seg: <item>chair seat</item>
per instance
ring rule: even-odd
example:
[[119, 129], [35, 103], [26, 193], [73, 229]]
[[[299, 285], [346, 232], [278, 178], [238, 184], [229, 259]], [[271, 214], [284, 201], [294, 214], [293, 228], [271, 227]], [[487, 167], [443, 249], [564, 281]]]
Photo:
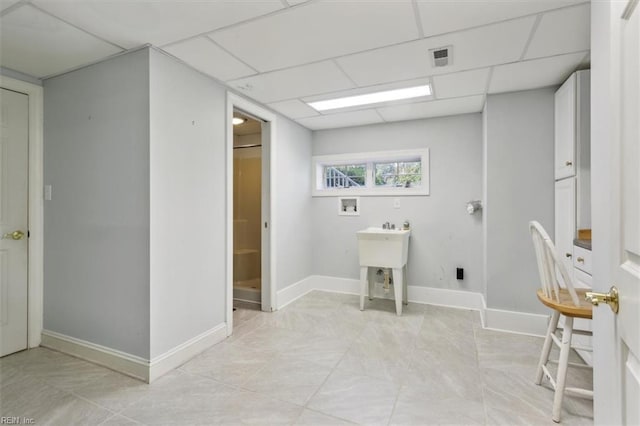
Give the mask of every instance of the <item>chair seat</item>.
[[566, 316], [579, 318], [592, 319], [592, 311], [593, 305], [589, 302], [585, 300], [585, 293], [591, 290], [586, 289], [575, 289], [580, 302], [580, 306], [576, 306], [574, 305], [569, 292], [562, 287], [559, 291], [559, 302], [552, 298], [545, 296], [542, 289], [538, 289], [537, 294], [538, 299], [546, 306], [557, 311]]

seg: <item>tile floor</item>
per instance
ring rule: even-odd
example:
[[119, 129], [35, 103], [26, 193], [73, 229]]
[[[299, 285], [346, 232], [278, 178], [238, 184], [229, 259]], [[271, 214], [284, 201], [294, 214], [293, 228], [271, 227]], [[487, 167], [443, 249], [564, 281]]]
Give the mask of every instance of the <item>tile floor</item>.
[[[550, 418], [553, 394], [550, 388], [533, 385], [533, 377], [542, 339], [481, 329], [478, 312], [410, 303], [402, 317], [395, 316], [393, 300], [376, 300], [369, 302], [364, 312], [358, 311], [358, 296], [319, 292], [312, 292], [278, 312], [270, 314], [239, 308], [234, 314], [235, 327], [233, 336], [149, 385], [81, 360], [43, 348], [23, 352], [0, 359], [0, 415], [32, 418], [39, 424], [71, 425], [266, 424], [326, 425], [339, 424], [362, 424], [423, 425], [434, 424], [485, 425], [553, 424]], [[567, 397], [564, 404], [562, 424], [593, 424], [592, 402]], [[588, 370], [581, 370], [569, 377], [571, 384], [583, 386], [592, 380]]]

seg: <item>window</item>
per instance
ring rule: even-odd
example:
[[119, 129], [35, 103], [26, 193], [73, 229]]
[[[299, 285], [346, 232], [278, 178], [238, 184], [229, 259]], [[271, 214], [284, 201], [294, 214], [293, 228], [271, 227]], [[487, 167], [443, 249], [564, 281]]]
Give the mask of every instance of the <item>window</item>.
[[366, 164], [351, 164], [347, 165], [328, 165], [324, 166], [324, 188], [340, 188], [361, 187], [365, 185]]
[[370, 195], [429, 195], [429, 181], [428, 177], [429, 155], [428, 149], [421, 150], [376, 152], [318, 156], [313, 157], [313, 171], [314, 175], [312, 192], [313, 196]]
[[410, 188], [411, 187], [419, 187], [422, 181], [421, 164], [420, 158], [412, 161], [401, 161], [378, 163], [375, 164], [375, 186], [398, 187]]

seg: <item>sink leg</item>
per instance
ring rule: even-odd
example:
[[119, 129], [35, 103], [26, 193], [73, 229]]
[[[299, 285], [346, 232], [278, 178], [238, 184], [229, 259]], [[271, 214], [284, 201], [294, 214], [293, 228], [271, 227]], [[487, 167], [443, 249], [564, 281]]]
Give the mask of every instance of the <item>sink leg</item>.
[[375, 281], [372, 276], [375, 269], [373, 268], [369, 268], [368, 266], [368, 276], [367, 274], [368, 282], [368, 296], [369, 300], [373, 300], [374, 296], [373, 297], [374, 291], [374, 287]]
[[404, 305], [408, 305], [408, 295], [407, 276], [407, 265], [405, 264], [403, 268], [403, 301]]
[[364, 266], [363, 265], [360, 269], [360, 311], [364, 310], [364, 302], [365, 294], [368, 278], [368, 267]]
[[395, 297], [396, 312], [398, 316], [402, 315], [403, 301], [403, 291], [404, 287], [403, 272], [402, 268], [393, 268], [394, 293]]

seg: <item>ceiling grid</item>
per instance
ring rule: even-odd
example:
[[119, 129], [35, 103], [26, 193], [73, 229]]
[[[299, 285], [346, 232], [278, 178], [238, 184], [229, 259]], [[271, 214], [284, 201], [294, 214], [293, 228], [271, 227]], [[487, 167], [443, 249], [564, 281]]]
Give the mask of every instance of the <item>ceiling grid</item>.
[[[1, 66], [39, 78], [59, 74], [145, 44], [158, 46], [174, 57], [311, 129], [320, 129], [431, 117], [482, 111], [486, 94], [530, 89], [560, 84], [572, 71], [589, 65], [590, 4], [584, 0], [549, 0], [500, 2], [489, 0], [435, 2], [428, 0], [352, 0], [344, 3], [331, 0], [238, 0], [231, 2], [221, 0], [148, 2], [144, 0], [113, 2], [102, 0], [0, 0]], [[316, 112], [307, 102], [421, 85], [431, 83], [433, 96], [323, 112]], [[434, 68], [429, 50], [451, 45], [451, 64]]]

